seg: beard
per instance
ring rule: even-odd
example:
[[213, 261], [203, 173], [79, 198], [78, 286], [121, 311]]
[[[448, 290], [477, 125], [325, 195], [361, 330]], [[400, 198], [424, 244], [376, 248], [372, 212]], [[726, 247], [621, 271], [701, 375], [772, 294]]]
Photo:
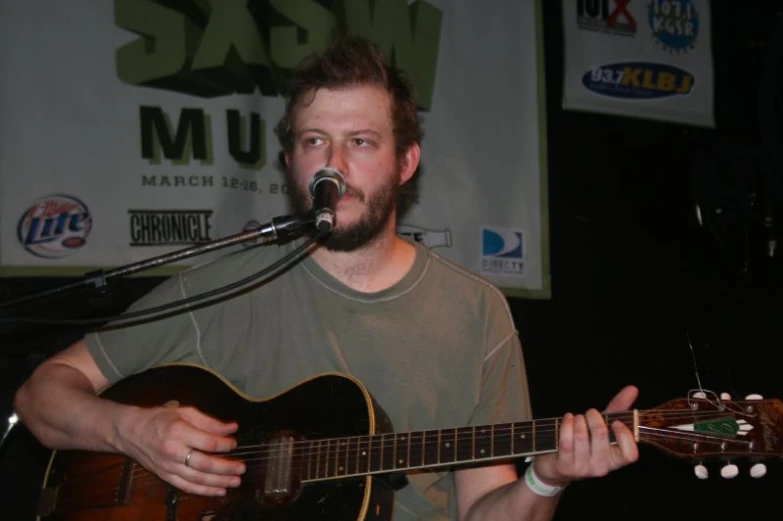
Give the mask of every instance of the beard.
[[[339, 215], [336, 216], [335, 225], [331, 232], [320, 240], [321, 244], [329, 251], [343, 252], [351, 252], [371, 244], [379, 237], [389, 222], [395, 210], [399, 193], [399, 171], [386, 182], [368, 195], [346, 184], [345, 194], [349, 194], [361, 203], [365, 203], [365, 209], [357, 221], [347, 227], [341, 227], [339, 223]], [[308, 188], [296, 182], [291, 174], [287, 171], [288, 184], [295, 187], [292, 196], [292, 203], [296, 212], [304, 214], [312, 210], [312, 201]]]

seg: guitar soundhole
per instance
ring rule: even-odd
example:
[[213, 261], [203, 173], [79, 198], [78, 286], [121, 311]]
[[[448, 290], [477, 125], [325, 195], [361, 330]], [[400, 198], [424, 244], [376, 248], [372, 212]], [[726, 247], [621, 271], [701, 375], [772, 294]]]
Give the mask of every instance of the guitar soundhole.
[[301, 460], [300, 452], [297, 448], [298, 437], [291, 431], [274, 432], [263, 444], [259, 457], [261, 462], [258, 468], [258, 486], [255, 491], [256, 500], [264, 507], [279, 507], [295, 501], [301, 492], [301, 480], [300, 476]]

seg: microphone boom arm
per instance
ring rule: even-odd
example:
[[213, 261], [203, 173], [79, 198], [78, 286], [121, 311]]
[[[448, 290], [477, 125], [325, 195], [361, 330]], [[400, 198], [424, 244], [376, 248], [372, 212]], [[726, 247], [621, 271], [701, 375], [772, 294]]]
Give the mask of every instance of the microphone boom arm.
[[314, 221], [314, 215], [310, 212], [305, 215], [286, 215], [273, 218], [269, 223], [264, 224], [253, 230], [246, 231], [223, 238], [183, 249], [112, 269], [89, 272], [76, 282], [6, 301], [0, 303], [0, 309], [31, 302], [58, 295], [66, 291], [87, 286], [92, 286], [101, 291], [105, 291], [108, 279], [127, 276], [192, 257], [253, 240], [262, 239], [262, 242], [268, 242], [302, 233], [307, 225], [311, 225]]

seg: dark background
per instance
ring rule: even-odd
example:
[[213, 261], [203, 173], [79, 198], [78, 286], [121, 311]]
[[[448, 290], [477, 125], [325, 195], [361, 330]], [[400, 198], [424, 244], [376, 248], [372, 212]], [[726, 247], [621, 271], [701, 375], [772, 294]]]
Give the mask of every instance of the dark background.
[[[544, 0], [552, 286], [554, 298], [546, 301], [510, 299], [527, 360], [535, 416], [546, 418], [603, 406], [625, 383], [640, 387], [639, 409], [652, 408], [697, 388], [696, 366], [702, 387], [738, 398], [756, 392], [770, 398], [783, 397], [780, 378], [782, 249], [769, 256], [770, 240], [783, 239], [783, 178], [779, 95], [780, 14], [773, 4], [724, 0], [712, 2], [716, 129], [699, 129], [681, 125], [563, 111], [561, 107], [563, 53], [560, 1]], [[563, 497], [556, 520], [674, 519], [751, 520], [783, 519], [783, 507], [776, 501], [783, 485], [783, 468], [777, 460], [768, 461], [768, 475], [758, 480], [747, 476], [749, 465], [737, 460], [741, 475], [729, 481], [719, 477], [719, 465], [710, 465], [711, 478], [703, 482], [694, 476], [692, 463], [642, 444], [640, 461], [604, 478], [574, 483]], [[10, 416], [13, 391], [42, 360], [80, 337], [87, 327], [24, 325], [0, 323], [0, 420]], [[12, 430], [0, 452], [0, 504], [32, 510], [47, 456], [22, 428]], [[75, 292], [47, 304], [13, 311], [21, 315], [56, 313], [61, 318], [95, 316], [119, 311], [162, 279], [137, 278], [112, 281], [110, 294], [101, 297], [90, 291]], [[0, 301], [70, 282], [63, 279], [0, 279]], [[2, 519], [28, 519], [11, 513], [6, 509]], [[702, 221], [697, 220], [696, 205], [701, 209]]]

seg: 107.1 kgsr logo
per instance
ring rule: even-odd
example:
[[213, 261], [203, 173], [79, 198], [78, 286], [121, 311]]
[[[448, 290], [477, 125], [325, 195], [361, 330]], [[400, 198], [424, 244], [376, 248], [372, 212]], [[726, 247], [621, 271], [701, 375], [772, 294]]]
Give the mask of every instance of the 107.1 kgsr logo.
[[23, 247], [30, 253], [39, 257], [54, 259], [66, 257], [72, 254], [84, 245], [92, 228], [92, 219], [89, 210], [85, 204], [75, 197], [59, 194], [54, 194], [39, 199], [23, 213], [17, 225], [17, 237]]

